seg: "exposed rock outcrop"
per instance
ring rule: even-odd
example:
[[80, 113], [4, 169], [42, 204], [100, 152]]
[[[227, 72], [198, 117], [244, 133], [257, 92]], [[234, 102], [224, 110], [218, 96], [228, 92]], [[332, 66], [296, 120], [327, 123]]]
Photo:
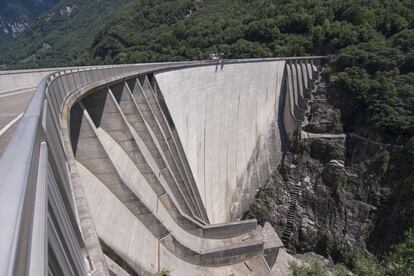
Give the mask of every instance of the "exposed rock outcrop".
[[258, 194], [246, 215], [248, 217], [257, 217], [259, 222], [270, 221], [291, 253], [302, 253], [312, 251], [330, 258], [335, 261], [349, 262], [353, 253], [362, 250], [366, 250], [366, 242], [375, 221], [377, 207], [389, 188], [380, 186], [380, 175], [371, 173], [373, 166], [380, 166], [383, 162], [382, 152], [387, 148], [382, 145], [366, 146], [352, 136], [340, 135], [342, 130], [339, 111], [329, 104], [328, 93], [325, 83], [321, 82], [317, 86], [312, 95], [308, 110], [311, 110], [304, 121], [303, 130], [306, 134], [307, 139], [296, 138], [290, 143], [289, 150], [285, 155], [281, 164]]
[[342, 133], [342, 125], [340, 121], [340, 111], [327, 104], [326, 88], [327, 90], [326, 84], [322, 82], [318, 85], [316, 90], [313, 94], [313, 100], [310, 104], [310, 109], [309, 116], [305, 119], [306, 125], [303, 129], [308, 132], [315, 133]]

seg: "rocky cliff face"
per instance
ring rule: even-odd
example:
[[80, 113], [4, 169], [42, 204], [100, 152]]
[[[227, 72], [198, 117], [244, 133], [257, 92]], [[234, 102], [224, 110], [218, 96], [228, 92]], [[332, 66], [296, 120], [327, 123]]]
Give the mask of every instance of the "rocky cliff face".
[[22, 0], [18, 1], [14, 0], [7, 0], [0, 2], [0, 31], [2, 34], [3, 39], [10, 37], [14, 38], [20, 33], [27, 29], [29, 25], [33, 22], [35, 18], [46, 11], [55, 4], [59, 0]]
[[257, 217], [259, 222], [270, 221], [286, 245], [292, 253], [300, 253], [312, 251], [338, 261], [348, 262], [355, 251], [366, 250], [366, 243], [374, 224], [378, 207], [390, 188], [381, 186], [381, 171], [385, 165], [388, 151], [386, 145], [377, 145], [353, 135], [338, 135], [342, 130], [339, 111], [329, 104], [329, 95], [325, 84], [321, 81], [312, 95], [309, 114], [304, 121], [302, 136], [308, 139], [297, 139], [292, 142], [281, 164], [257, 196], [246, 215], [248, 217]]

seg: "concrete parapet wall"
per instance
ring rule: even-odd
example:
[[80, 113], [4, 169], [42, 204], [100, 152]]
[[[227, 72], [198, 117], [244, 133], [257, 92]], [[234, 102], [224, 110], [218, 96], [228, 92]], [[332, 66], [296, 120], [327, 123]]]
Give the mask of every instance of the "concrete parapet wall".
[[17, 91], [20, 89], [33, 88], [37, 86], [42, 78], [51, 73], [55, 70], [32, 70], [30, 71], [0, 71], [0, 94], [13, 91]]
[[[3, 93], [22, 90], [22, 89], [33, 88], [38, 86], [42, 78], [52, 73], [67, 70], [76, 70], [81, 67], [62, 67], [60, 68], [30, 69], [26, 70], [20, 70], [0, 71], [0, 94]], [[98, 68], [96, 67], [82, 67], [82, 69], [89, 68]]]

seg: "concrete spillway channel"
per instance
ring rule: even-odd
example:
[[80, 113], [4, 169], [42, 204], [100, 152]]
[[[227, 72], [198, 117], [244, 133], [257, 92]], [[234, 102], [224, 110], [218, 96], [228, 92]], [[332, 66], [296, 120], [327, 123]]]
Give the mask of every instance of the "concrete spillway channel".
[[173, 275], [264, 275], [272, 271], [277, 264], [278, 252], [284, 246], [270, 224], [259, 226], [255, 220], [239, 221], [260, 188], [280, 162], [287, 138], [299, 129], [318, 67], [307, 59], [232, 64], [200, 66], [174, 70], [148, 72], [131, 77], [93, 86], [72, 97], [67, 116], [63, 119], [75, 161], [71, 169], [80, 182], [109, 271], [116, 275], [153, 275], [165, 268]]

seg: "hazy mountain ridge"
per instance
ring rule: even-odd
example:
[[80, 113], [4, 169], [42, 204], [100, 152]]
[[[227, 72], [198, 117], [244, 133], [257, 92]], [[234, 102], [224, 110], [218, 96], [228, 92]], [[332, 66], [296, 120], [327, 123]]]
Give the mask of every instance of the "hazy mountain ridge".
[[0, 38], [0, 43], [6, 39], [15, 38], [19, 34], [28, 28], [36, 19], [40, 15], [45, 12], [58, 2], [58, 0], [4, 0], [0, 2], [0, 29], [1, 33]]

